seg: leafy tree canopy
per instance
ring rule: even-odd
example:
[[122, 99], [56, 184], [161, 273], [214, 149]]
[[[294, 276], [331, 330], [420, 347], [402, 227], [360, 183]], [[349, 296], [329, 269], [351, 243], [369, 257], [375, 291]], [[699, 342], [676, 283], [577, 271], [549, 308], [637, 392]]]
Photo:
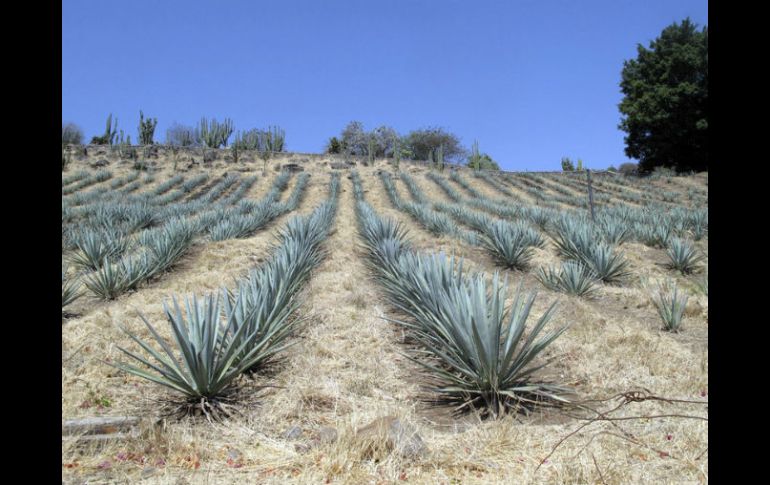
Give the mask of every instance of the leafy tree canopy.
[[624, 98], [619, 105], [622, 118], [619, 128], [627, 133], [625, 152], [628, 157], [639, 159], [639, 171], [648, 172], [657, 166], [673, 167], [678, 171], [708, 170], [707, 136], [708, 122], [707, 110], [708, 90], [708, 31], [706, 26], [701, 30], [687, 18], [680, 24], [675, 23], [665, 28], [659, 37], [647, 48], [637, 45], [638, 58], [625, 61], [620, 85]]

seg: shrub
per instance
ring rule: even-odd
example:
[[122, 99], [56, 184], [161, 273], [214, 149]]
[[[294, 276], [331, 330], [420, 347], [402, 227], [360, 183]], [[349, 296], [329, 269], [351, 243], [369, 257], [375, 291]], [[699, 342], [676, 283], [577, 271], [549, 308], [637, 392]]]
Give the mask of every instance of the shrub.
[[193, 127], [182, 125], [175, 122], [172, 126], [167, 129], [166, 134], [166, 144], [177, 147], [183, 147], [196, 146], [200, 143], [197, 138], [196, 131]]
[[620, 164], [618, 171], [625, 175], [634, 175], [638, 174], [638, 164], [630, 162]]
[[325, 149], [325, 152], [329, 154], [338, 154], [342, 152], [343, 146], [340, 140], [336, 137], [331, 137], [329, 140]]
[[62, 125], [62, 145], [78, 145], [82, 144], [83, 137], [83, 133], [80, 127], [75, 124], [70, 122]]
[[562, 170], [566, 172], [569, 171], [574, 171], [575, 167], [572, 161], [567, 157], [563, 157], [561, 160], [561, 164]]

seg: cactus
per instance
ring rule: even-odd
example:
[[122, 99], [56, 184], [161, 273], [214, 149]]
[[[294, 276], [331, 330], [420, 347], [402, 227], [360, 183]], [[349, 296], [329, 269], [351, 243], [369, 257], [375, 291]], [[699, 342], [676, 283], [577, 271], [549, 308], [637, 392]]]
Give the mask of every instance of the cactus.
[[376, 148], [375, 145], [375, 141], [374, 139], [371, 135], [368, 140], [367, 152], [368, 162], [372, 166], [374, 162], [374, 152]]
[[201, 119], [202, 120], [198, 129], [198, 134], [200, 139], [204, 145], [210, 148], [218, 148], [221, 146], [227, 146], [227, 141], [232, 134], [233, 130], [233, 122], [227, 117], [223, 123], [216, 122], [216, 119], [212, 119], [210, 123], [205, 117]]
[[272, 152], [280, 152], [284, 151], [285, 145], [285, 131], [279, 127], [275, 126], [269, 128], [270, 134], [270, 144]]
[[439, 170], [439, 171], [443, 172], [444, 168], [444, 154], [443, 145], [444, 144], [440, 145], [436, 151], [435, 156], [435, 161], [436, 165]]
[[481, 157], [478, 146], [478, 142], [474, 141], [472, 148], [472, 152], [468, 164], [470, 168], [477, 170], [481, 169]]
[[583, 171], [584, 168], [583, 165], [582, 159], [578, 158], [577, 163], [576, 171]]
[[154, 132], [157, 124], [157, 118], [148, 118], [145, 122], [143, 115], [143, 113], [140, 109], [139, 139], [141, 145], [152, 145], [153, 143]]
[[101, 136], [96, 136], [92, 137], [91, 143], [99, 145], [105, 145], [109, 144], [110, 146], [114, 145], [117, 132], [117, 118], [115, 118], [115, 123], [113, 128], [112, 121], [112, 115], [111, 112], [107, 119], [105, 133]]
[[393, 139], [393, 147], [394, 161], [394, 165], [397, 172], [399, 169], [401, 153], [400, 152], [400, 148], [398, 142], [398, 138], [394, 136]]

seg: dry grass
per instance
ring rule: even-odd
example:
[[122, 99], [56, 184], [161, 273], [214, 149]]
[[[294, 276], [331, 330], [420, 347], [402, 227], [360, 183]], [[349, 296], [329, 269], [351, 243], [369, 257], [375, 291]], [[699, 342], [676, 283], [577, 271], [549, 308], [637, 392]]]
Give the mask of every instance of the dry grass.
[[[241, 379], [242, 394], [249, 397], [239, 416], [223, 425], [186, 421], [153, 423], [166, 392], [151, 383], [120, 373], [103, 362], [120, 358], [116, 345], [127, 346], [130, 341], [115, 326], [123, 323], [147, 338], [135, 313], [140, 310], [152, 323], [163, 321], [161, 302], [170, 295], [199, 294], [228, 285], [264, 260], [277, 229], [291, 216], [284, 216], [249, 239], [198, 243], [173, 271], [137, 291], [105, 304], [84, 296], [72, 308], [81, 315], [62, 322], [62, 416], [135, 415], [146, 417], [141, 438], [85, 448], [65, 440], [61, 446], [64, 481], [151, 483], [460, 483], [704, 483], [708, 477], [708, 421], [674, 418], [593, 423], [566, 441], [538, 468], [559, 441], [584, 423], [578, 420], [548, 416], [480, 423], [472, 416], [456, 419], [421, 402], [419, 371], [401, 354], [405, 349], [399, 329], [380, 318], [389, 313], [375, 284], [369, 279], [357, 241], [351, 184], [343, 175], [336, 227], [326, 245], [329, 254], [303, 290], [302, 325], [291, 347], [270, 374]], [[570, 329], [553, 343], [549, 353], [561, 356], [550, 372], [566, 383], [572, 384], [581, 398], [601, 398], [642, 386], [658, 396], [702, 401], [708, 390], [708, 299], [695, 295], [681, 335], [665, 333], [645, 291], [636, 279], [616, 287], [602, 287], [598, 300], [587, 301], [544, 290], [533, 277], [536, 266], [558, 262], [552, 246], [537, 251], [532, 271], [510, 273], [513, 282], [541, 291], [532, 314], [539, 316], [554, 299], [561, 303], [552, 325], [570, 324]], [[491, 272], [496, 267], [483, 251], [450, 238], [434, 238], [401, 212], [393, 209], [375, 172], [388, 166], [379, 161], [375, 167], [359, 167], [368, 200], [379, 213], [403, 221], [418, 248], [462, 255], [476, 268]], [[423, 458], [408, 459], [381, 451], [371, 455], [355, 437], [355, 431], [380, 416], [394, 415], [414, 425], [431, 451]], [[654, 282], [669, 277], [688, 282], [660, 267], [660, 252], [635, 243], [623, 245], [635, 275]], [[628, 404], [616, 416], [634, 416], [670, 413], [704, 415], [703, 406], [650, 401]], [[298, 213], [309, 213], [325, 196], [329, 170], [320, 160], [306, 165], [313, 178]], [[305, 452], [294, 445], [308, 443], [321, 427], [336, 427], [338, 439]], [[275, 173], [271, 168], [264, 178], [260, 161], [237, 168], [253, 168], [260, 177], [247, 196], [256, 199], [266, 192]], [[431, 200], [445, 200], [439, 188], [415, 170], [414, 177]], [[284, 432], [296, 425], [305, 433], [297, 442], [283, 438]], [[234, 166], [215, 161], [214, 177]], [[111, 168], [118, 177], [131, 169], [112, 162]], [[156, 173], [156, 184], [167, 177], [170, 167]], [[473, 185], [486, 193], [485, 184], [466, 176]], [[617, 428], [633, 434], [633, 442]]]

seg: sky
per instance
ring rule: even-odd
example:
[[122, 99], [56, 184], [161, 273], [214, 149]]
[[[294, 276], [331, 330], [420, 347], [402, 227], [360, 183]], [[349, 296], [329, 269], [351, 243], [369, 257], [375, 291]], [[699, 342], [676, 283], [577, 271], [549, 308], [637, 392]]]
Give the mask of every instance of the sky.
[[708, 25], [708, 0], [572, 0], [506, 0], [495, 1], [415, 0], [362, 1], [345, 0], [219, 1], [178, 0], [117, 2], [62, 0], [62, 122], [74, 122], [84, 130], [86, 141], [103, 133], [110, 112], [133, 141], [138, 139], [139, 111], [158, 120], [154, 139], [162, 142], [170, 124], [196, 125], [202, 117], [233, 120], [236, 131], [278, 125], [285, 130], [287, 151], [321, 153], [330, 136], [337, 136], [351, 120], [361, 121], [367, 131], [386, 124], [402, 134], [424, 127], [440, 127], [457, 135], [466, 148], [478, 140], [480, 151], [487, 153], [505, 170], [561, 170], [561, 157], [581, 158], [587, 168], [600, 169], [630, 161], [624, 154], [624, 133], [619, 130], [620, 75], [624, 60], [636, 58], [637, 43], [646, 46], [667, 26], [688, 17], [701, 27]]

